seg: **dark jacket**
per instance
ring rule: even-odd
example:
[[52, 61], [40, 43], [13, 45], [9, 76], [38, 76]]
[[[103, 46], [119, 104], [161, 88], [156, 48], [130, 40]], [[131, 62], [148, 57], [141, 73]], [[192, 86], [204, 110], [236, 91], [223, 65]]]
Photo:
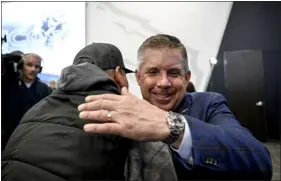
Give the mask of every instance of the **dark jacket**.
[[78, 105], [85, 102], [86, 95], [93, 95], [107, 93], [120, 94], [114, 81], [104, 72], [93, 64], [85, 63], [83, 64], [70, 66], [64, 69], [58, 84], [58, 88], [52, 94], [41, 101], [26, 113], [8, 143], [2, 160], [2, 180], [15, 180], [20, 181], [45, 180], [54, 181], [73, 180], [77, 181], [82, 180], [124, 180], [124, 167], [128, 150], [130, 146], [130, 141], [119, 136], [91, 134], [84, 132], [83, 127], [87, 121], [79, 119]]
[[2, 105], [1, 109], [2, 117], [1, 115], [2, 121], [2, 150], [4, 149], [10, 136], [17, 126], [24, 115], [30, 108], [36, 104], [45, 97], [49, 95], [51, 92], [47, 85], [43, 83], [37, 78], [32, 84], [30, 88], [28, 88], [23, 81], [11, 83], [6, 85], [3, 89], [2, 96]]

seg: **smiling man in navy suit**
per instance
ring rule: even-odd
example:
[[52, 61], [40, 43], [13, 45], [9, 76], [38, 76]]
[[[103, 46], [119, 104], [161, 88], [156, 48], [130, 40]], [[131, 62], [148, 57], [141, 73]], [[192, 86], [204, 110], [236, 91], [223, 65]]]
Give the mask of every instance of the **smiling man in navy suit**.
[[[122, 88], [122, 95], [106, 94], [86, 97], [86, 103], [79, 106], [80, 118], [91, 120], [99, 120], [102, 124], [91, 123], [84, 126], [85, 132], [115, 134], [148, 144], [155, 145], [160, 142], [164, 145], [168, 146], [171, 157], [171, 173], [173, 168], [175, 172], [173, 180], [204, 180], [217, 179], [270, 180], [272, 176], [272, 165], [269, 150], [245, 128], [241, 126], [227, 106], [226, 100], [221, 94], [208, 92], [185, 93], [191, 74], [188, 65], [187, 53], [186, 49], [179, 39], [173, 36], [160, 34], [151, 37], [144, 41], [138, 51], [139, 68], [135, 74], [144, 99], [140, 99], [128, 92], [126, 88]], [[142, 180], [162, 180], [165, 173], [156, 168], [166, 164], [161, 164], [164, 156], [155, 152], [153, 159], [150, 163], [144, 165], [140, 164], [145, 161], [145, 157], [141, 157], [142, 162], [138, 162], [137, 170], [141, 170], [141, 177], [133, 177]], [[149, 151], [142, 149], [141, 154], [145, 156], [149, 155]], [[151, 162], [157, 166], [151, 166], [146, 170]], [[133, 170], [128, 178], [132, 180]], [[161, 145], [157, 151], [161, 151]], [[148, 177], [149, 173], [153, 176]]]

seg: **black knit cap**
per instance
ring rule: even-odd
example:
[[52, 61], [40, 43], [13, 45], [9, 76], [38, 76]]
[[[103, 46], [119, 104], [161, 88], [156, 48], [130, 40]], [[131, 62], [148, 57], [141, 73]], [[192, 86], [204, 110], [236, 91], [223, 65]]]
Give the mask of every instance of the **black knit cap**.
[[131, 70], [126, 68], [123, 59], [122, 54], [119, 49], [115, 46], [111, 44], [105, 43], [93, 43], [89, 45], [88, 45], [78, 52], [74, 59], [73, 64], [80, 64], [86, 62], [92, 63], [93, 64], [97, 66], [103, 70], [115, 69], [118, 66], [123, 69], [124, 69], [125, 73], [131, 73], [135, 72]]

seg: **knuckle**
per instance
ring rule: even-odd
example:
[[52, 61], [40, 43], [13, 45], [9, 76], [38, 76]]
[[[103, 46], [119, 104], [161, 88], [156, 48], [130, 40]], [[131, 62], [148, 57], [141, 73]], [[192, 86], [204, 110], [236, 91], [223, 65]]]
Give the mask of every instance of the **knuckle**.
[[91, 104], [86, 104], [88, 103], [84, 104], [84, 110], [90, 110], [91, 108]]
[[83, 112], [82, 117], [82, 118], [87, 119], [88, 119], [89, 115], [88, 116], [88, 112]]
[[98, 113], [97, 118], [101, 120], [103, 119], [103, 111], [98, 111]]
[[104, 94], [103, 97], [105, 99], [109, 99], [109, 95], [108, 94]]
[[102, 100], [97, 100], [95, 104], [95, 105], [99, 110], [102, 106]]
[[86, 103], [84, 104], [83, 105], [83, 110], [87, 111], [91, 109], [91, 104], [87, 103]]
[[134, 126], [132, 123], [126, 123], [125, 126], [126, 129], [129, 130], [133, 130]]

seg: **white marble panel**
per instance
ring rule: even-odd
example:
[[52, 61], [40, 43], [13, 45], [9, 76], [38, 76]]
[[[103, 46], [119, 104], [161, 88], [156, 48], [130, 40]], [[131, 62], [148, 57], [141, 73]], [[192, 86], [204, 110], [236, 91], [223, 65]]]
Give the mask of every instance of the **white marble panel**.
[[[86, 7], [86, 45], [95, 42], [106, 42], [114, 44], [119, 47], [123, 54], [127, 66], [132, 69], [136, 69], [137, 63], [136, 59], [137, 55], [137, 50], [143, 41], [150, 36], [159, 33], [171, 34], [177, 36], [184, 44], [187, 48], [189, 59], [190, 68], [192, 72], [192, 79], [198, 91], [203, 91], [208, 79], [211, 70], [209, 60], [211, 57], [215, 57], [218, 51], [232, 5], [232, 2], [87, 2]], [[141, 97], [140, 91], [135, 79], [134, 75], [129, 75], [130, 91]]]

